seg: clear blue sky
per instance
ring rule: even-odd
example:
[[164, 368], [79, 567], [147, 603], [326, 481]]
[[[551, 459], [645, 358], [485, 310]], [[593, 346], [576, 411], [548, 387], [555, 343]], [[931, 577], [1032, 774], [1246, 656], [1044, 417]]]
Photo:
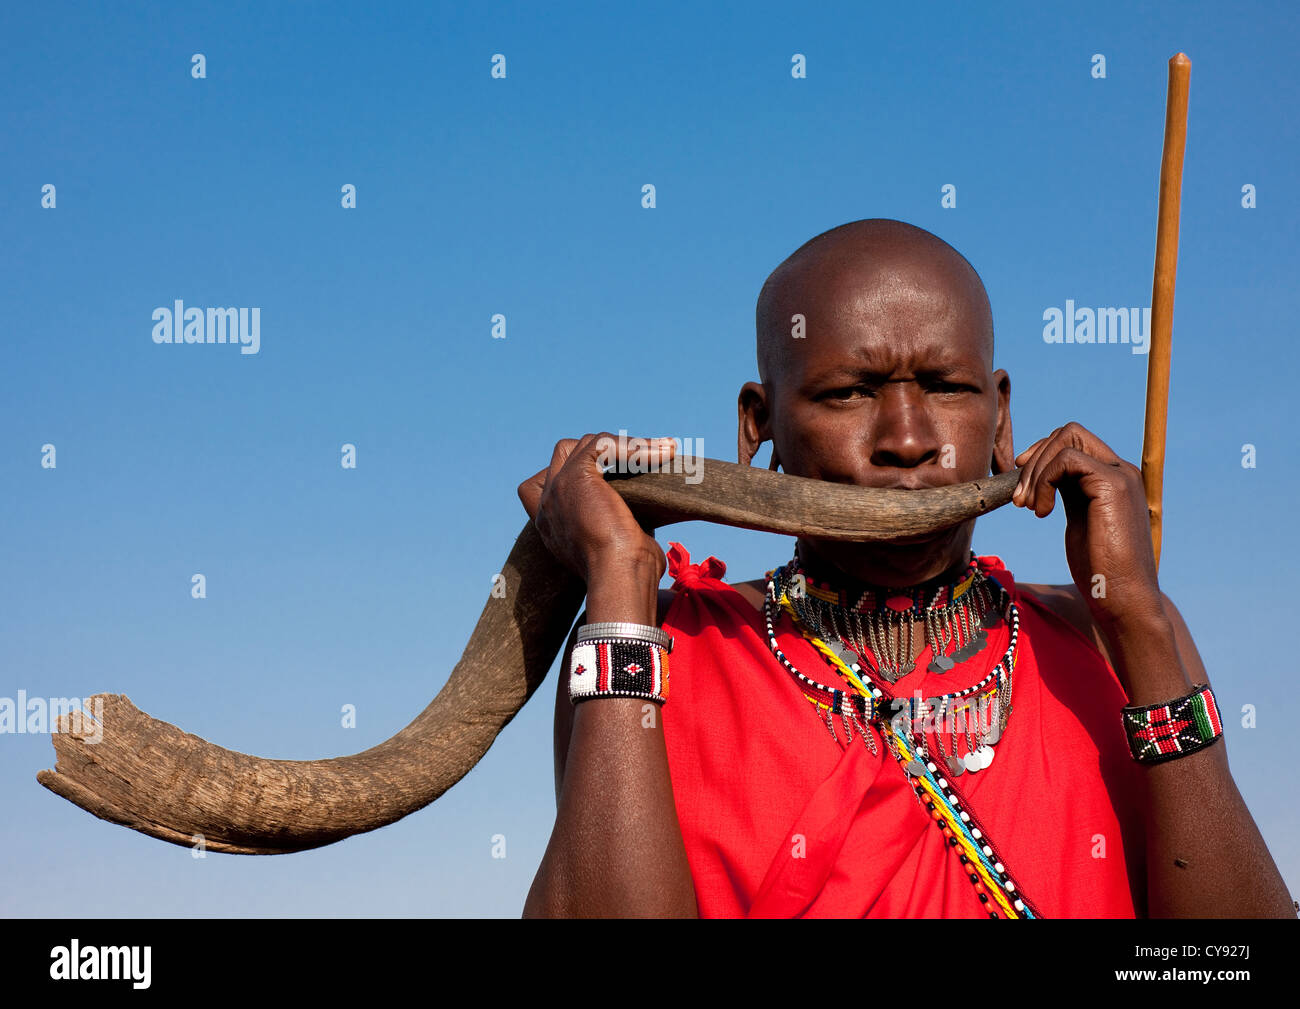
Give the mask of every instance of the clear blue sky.
[[[601, 429], [702, 438], [706, 456], [734, 459], [736, 390], [754, 375], [753, 302], [768, 271], [813, 234], [860, 217], [897, 217], [936, 232], [973, 262], [992, 297], [999, 365], [1011, 372], [1016, 449], [1076, 419], [1131, 461], [1139, 458], [1146, 359], [1124, 346], [1046, 345], [1042, 317], [1050, 306], [1149, 306], [1167, 58], [1182, 49], [1193, 61], [1169, 429], [1162, 587], [1180, 605], [1218, 689], [1234, 775], [1294, 893], [1300, 893], [1295, 777], [1294, 506], [1300, 457], [1294, 432], [1297, 116], [1296, 17], [1290, 4], [1098, 3], [1075, 15], [1045, 4], [615, 5], [201, 3], [4, 5], [0, 15], [0, 269], [5, 356], [0, 381], [0, 697], [125, 693], [145, 711], [234, 750], [300, 760], [363, 750], [393, 734], [442, 687], [524, 518], [514, 487], [548, 460], [555, 439]], [[553, 824], [552, 676], [475, 770], [436, 804], [386, 829], [310, 853], [272, 858], [206, 857], [95, 819], [35, 783], [54, 758], [49, 736], [0, 735], [0, 913], [11, 915], [518, 915]], [[1069, 582], [1060, 505], [1047, 520], [1007, 508], [979, 521], [975, 544], [1027, 581]], [[260, 306], [260, 351], [154, 344], [150, 313], [179, 299], [191, 306]], [[789, 558], [790, 539], [693, 523], [660, 531], [746, 580]], [[791, 78], [791, 54], [807, 55], [807, 79]], [[357, 209], [340, 208], [340, 186], [356, 185]], [[357, 469], [340, 467], [342, 444], [357, 445]], [[207, 576], [207, 599], [190, 598], [193, 573]], [[493, 314], [507, 316], [507, 339], [490, 338]], [[340, 728], [342, 705], [357, 706], [357, 728]], [[507, 78], [491, 78], [492, 54], [507, 56]], [[657, 186], [657, 208], [641, 208], [642, 184]], [[192, 54], [206, 55], [206, 79], [190, 77]], [[957, 208], [940, 208], [943, 185], [957, 186]], [[57, 469], [40, 466], [45, 443], [57, 446]], [[43, 185], [56, 185], [57, 208], [41, 209]], [[1257, 208], [1240, 206], [1244, 184], [1257, 186]], [[1091, 76], [1093, 53], [1105, 54], [1106, 79]], [[1243, 444], [1256, 446], [1257, 468], [1242, 468]]]

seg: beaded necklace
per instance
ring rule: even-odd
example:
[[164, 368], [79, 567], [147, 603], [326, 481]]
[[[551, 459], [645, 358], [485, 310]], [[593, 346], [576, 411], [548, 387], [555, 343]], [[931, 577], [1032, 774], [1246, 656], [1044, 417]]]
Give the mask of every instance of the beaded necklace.
[[[875, 679], [870, 661], [853, 650], [841, 637], [809, 624], [797, 604], [799, 589], [807, 585], [795, 560], [768, 575], [765, 609], [769, 644], [779, 661], [803, 685], [805, 696], [825, 717], [831, 736], [837, 739], [832, 716], [838, 714], [850, 742], [855, 728], [874, 754], [874, 741], [863, 723], [889, 720], [899, 732], [899, 722], [908, 723], [900, 731], [915, 733], [918, 764], [937, 750], [939, 760], [953, 777], [987, 768], [993, 762], [994, 748], [1010, 717], [1013, 674], [1019, 634], [1019, 613], [1010, 595], [999, 583], [977, 571], [963, 575], [958, 584], [966, 594], [987, 594], [993, 602], [990, 613], [1000, 612], [1011, 629], [1007, 652], [981, 680], [966, 689], [930, 698], [893, 698]], [[778, 606], [789, 614], [796, 627], [833, 666], [852, 691], [826, 686], [805, 676], [789, 662], [776, 644], [774, 610]], [[959, 737], [965, 737], [965, 753], [959, 756]], [[945, 745], [945, 735], [951, 738], [951, 755]], [[927, 740], [927, 734], [934, 737], [933, 747]]]
[[[977, 819], [964, 806], [949, 778], [990, 766], [993, 744], [1001, 737], [1010, 714], [1011, 679], [1014, 668], [1019, 625], [1018, 611], [1009, 593], [997, 581], [976, 573], [994, 588], [994, 602], [1011, 628], [1009, 650], [988, 675], [970, 688], [917, 704], [919, 699], [892, 698], [864, 672], [864, 668], [844, 642], [836, 637], [822, 638], [802, 620], [787, 591], [796, 583], [797, 557], [784, 567], [768, 573], [764, 609], [769, 645], [775, 657], [798, 682], [806, 699], [820, 712], [824, 711], [828, 730], [838, 744], [832, 716], [839, 714], [849, 745], [855, 728], [873, 755], [878, 753], [869, 725], [876, 726], [894, 758], [903, 769], [916, 796], [959, 857], [962, 867], [991, 918], [1036, 918], [1042, 916], [1018, 890]], [[926, 715], [950, 713], [961, 699], [988, 697], [991, 682], [994, 717], [976, 749], [967, 728], [967, 753], [957, 758], [957, 732], [953, 729], [953, 755], [945, 756], [941, 731], [935, 735], [948, 778], [928, 753], [924, 722], [918, 734], [911, 730], [923, 706]], [[820, 684], [799, 671], [781, 650], [776, 639], [774, 612], [779, 607], [787, 613], [803, 635], [839, 673], [851, 691]], [[956, 585], [964, 592], [972, 588], [971, 568]]]
[[812, 578], [800, 567], [796, 574], [801, 591], [791, 593], [792, 603], [804, 623], [816, 629], [823, 638], [840, 637], [879, 676], [891, 683], [914, 670], [914, 627], [920, 623], [932, 655], [929, 672], [944, 673], [981, 651], [987, 640], [986, 630], [996, 623], [995, 601], [972, 551], [965, 572], [952, 584], [932, 582], [909, 588], [865, 587], [852, 602], [849, 592]]

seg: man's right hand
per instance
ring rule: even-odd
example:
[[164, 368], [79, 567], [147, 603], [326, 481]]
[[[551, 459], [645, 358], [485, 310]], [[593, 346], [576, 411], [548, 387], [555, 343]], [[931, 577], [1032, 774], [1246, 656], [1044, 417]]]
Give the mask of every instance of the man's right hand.
[[550, 465], [519, 485], [518, 495], [547, 547], [559, 560], [588, 584], [588, 619], [655, 623], [657, 605], [656, 589], [666, 567], [666, 557], [654, 538], [641, 527], [625, 502], [604, 478], [602, 463], [644, 472], [670, 464], [677, 448], [673, 439], [620, 439], [606, 432], [557, 442]]

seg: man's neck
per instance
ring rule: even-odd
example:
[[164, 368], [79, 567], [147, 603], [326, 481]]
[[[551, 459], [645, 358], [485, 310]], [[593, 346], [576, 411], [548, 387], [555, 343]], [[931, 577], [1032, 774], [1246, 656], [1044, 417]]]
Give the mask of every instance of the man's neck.
[[805, 571], [814, 579], [854, 593], [870, 587], [911, 588], [928, 583], [940, 584], [957, 580], [966, 569], [970, 556], [971, 531], [958, 529], [936, 541], [915, 545], [879, 543], [845, 544], [815, 542], [802, 538], [798, 541], [797, 555]]

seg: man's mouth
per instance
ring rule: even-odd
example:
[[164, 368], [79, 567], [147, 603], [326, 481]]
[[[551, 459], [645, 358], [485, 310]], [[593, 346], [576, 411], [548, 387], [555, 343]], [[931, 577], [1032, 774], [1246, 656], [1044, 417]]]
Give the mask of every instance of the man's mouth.
[[913, 545], [929, 543], [944, 538], [951, 533], [952, 529], [945, 529], [932, 532], [904, 537], [891, 537], [885, 544]]

